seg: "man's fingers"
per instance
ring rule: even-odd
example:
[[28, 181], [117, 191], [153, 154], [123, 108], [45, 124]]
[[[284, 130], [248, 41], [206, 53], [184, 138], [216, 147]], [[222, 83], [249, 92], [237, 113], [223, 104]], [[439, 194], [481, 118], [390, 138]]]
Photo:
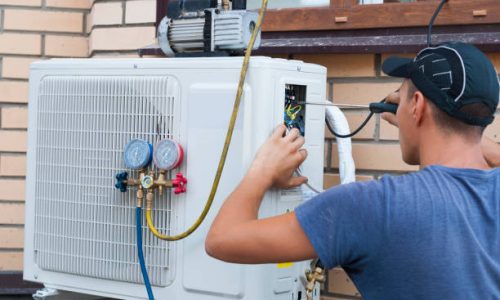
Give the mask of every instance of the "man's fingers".
[[280, 124], [275, 130], [272, 135], [272, 138], [279, 138], [283, 137], [286, 132], [286, 126], [284, 124]]
[[390, 113], [382, 113], [381, 116], [381, 118], [393, 125], [397, 127], [398, 125], [397, 119], [395, 114]]
[[292, 142], [296, 140], [300, 135], [300, 133], [298, 129], [296, 128], [292, 128], [285, 137], [284, 139], [289, 142]]
[[308, 153], [306, 149], [300, 149], [298, 150], [299, 158], [299, 165], [303, 163], [301, 162], [304, 162], [308, 155]]
[[296, 151], [300, 149], [304, 144], [305, 142], [305, 138], [301, 136], [298, 136], [292, 143], [293, 146], [293, 150]]
[[385, 99], [387, 103], [390, 103], [399, 104], [400, 100], [399, 93], [399, 91], [395, 91], [395, 92], [390, 93]]
[[296, 177], [292, 177], [289, 182], [289, 184], [290, 188], [294, 187], [299, 186], [307, 182], [308, 180], [308, 178], [304, 176], [298, 176]]

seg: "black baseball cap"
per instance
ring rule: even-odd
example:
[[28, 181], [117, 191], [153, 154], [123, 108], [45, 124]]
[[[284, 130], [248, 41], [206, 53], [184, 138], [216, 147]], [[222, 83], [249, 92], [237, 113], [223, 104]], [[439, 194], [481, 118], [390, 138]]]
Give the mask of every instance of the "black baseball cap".
[[[421, 50], [414, 59], [392, 56], [383, 61], [382, 69], [387, 75], [396, 77], [409, 78], [420, 91], [439, 108], [451, 116], [471, 125], [486, 126], [493, 122], [495, 112], [499, 102], [500, 90], [499, 78], [494, 67], [486, 55], [474, 46], [469, 44], [458, 42], [449, 42], [433, 47], [429, 47]], [[480, 116], [461, 110], [469, 104], [482, 103], [491, 112], [486, 116]]]

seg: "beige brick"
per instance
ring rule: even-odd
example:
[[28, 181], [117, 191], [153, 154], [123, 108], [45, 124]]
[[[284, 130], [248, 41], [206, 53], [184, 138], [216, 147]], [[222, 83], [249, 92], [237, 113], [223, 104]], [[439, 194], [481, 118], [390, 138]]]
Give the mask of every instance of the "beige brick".
[[358, 297], [361, 296], [357, 290], [353, 283], [345, 272], [340, 268], [335, 268], [330, 270], [328, 276], [328, 291], [332, 293], [345, 295]]
[[2, 108], [1, 113], [1, 128], [15, 128], [17, 129], [22, 128], [27, 128], [28, 122], [28, 112], [27, 108], [19, 107], [13, 107], [11, 108]]
[[[356, 164], [356, 168], [359, 170], [395, 171], [411, 171], [418, 170], [418, 166], [411, 166], [403, 162], [400, 148], [398, 144], [355, 144], [353, 146], [353, 157]], [[332, 167], [338, 168], [338, 155], [334, 145], [332, 149]]]
[[0, 228], [0, 241], [2, 241], [0, 245], [3, 248], [23, 248], [24, 240], [23, 242], [24, 236], [24, 230], [21, 228], [11, 228], [5, 227], [7, 228]]
[[45, 43], [45, 54], [48, 56], [75, 57], [88, 57], [88, 38], [84, 37], [73, 37], [63, 36], [47, 35]]
[[[369, 113], [368, 111], [364, 112], [348, 112], [344, 111], [347, 120], [349, 124], [350, 132], [352, 132], [357, 129], [366, 118]], [[374, 137], [374, 133], [376, 121], [376, 117], [372, 117], [363, 129], [357, 134], [352, 139], [371, 139]], [[335, 138], [328, 128], [325, 128], [326, 132], [325, 133], [325, 138]]]
[[20, 224], [24, 224], [25, 218], [25, 207], [23, 203], [1, 203], [0, 201], [0, 224], [6, 224], [10, 225], [14, 224], [18, 225]]
[[500, 53], [496, 52], [497, 53], [487, 53], [488, 58], [489, 58], [495, 67], [498, 74], [500, 71]]
[[23, 131], [6, 131], [0, 130], [0, 151], [21, 152], [26, 152], [27, 146], [27, 132]]
[[46, 0], [46, 6], [49, 7], [67, 8], [88, 9], [91, 7], [91, 1], [87, 0]]
[[21, 251], [16, 251], [14, 252], [0, 252], [0, 271], [22, 271], [23, 269], [23, 252]]
[[2, 154], [0, 157], [0, 176], [25, 176], [26, 172], [26, 155], [16, 155]]
[[27, 79], [29, 78], [29, 65], [36, 60], [31, 58], [9, 57], [3, 57], [2, 68], [2, 74], [3, 78]]
[[28, 103], [28, 82], [8, 81], [0, 81], [0, 102], [17, 103]]
[[494, 122], [487, 127], [486, 126], [485, 132], [484, 134], [488, 137], [495, 141], [495, 142], [500, 143], [500, 115], [497, 115], [495, 118]]
[[[340, 175], [338, 174], [331, 174], [327, 173], [325, 174], [324, 175], [324, 184], [323, 189], [327, 189], [333, 186], [336, 186], [340, 184]], [[375, 178], [373, 176], [365, 175], [357, 175], [356, 177], [356, 181], [367, 181], [372, 180]]]
[[28, 34], [6, 33], [2, 33], [0, 36], [0, 54], [37, 55], [41, 54], [41, 39], [40, 35], [34, 34]]
[[42, 2], [42, 0], [0, 0], [0, 5], [7, 5], [26, 6], [41, 6]]
[[142, 0], [138, 1], [126, 1], [126, 11], [125, 22], [129, 24], [138, 23], [142, 23], [155, 22], [156, 18], [156, 1], [152, 0]]
[[90, 39], [90, 52], [98, 50], [135, 50], [150, 44], [154, 42], [155, 36], [155, 28], [152, 26], [148, 27], [139, 27], [117, 28], [97, 28], [93, 30]]
[[2, 200], [15, 201], [21, 201], [25, 200], [25, 182], [26, 181], [22, 180], [0, 179], [0, 201]]
[[401, 85], [401, 83], [395, 82], [367, 83], [359, 83], [355, 82], [349, 83], [333, 83], [333, 102], [343, 104], [369, 105], [369, 103], [379, 101], [385, 98], [390, 93], [398, 89]]
[[296, 56], [293, 58], [305, 61], [305, 62], [314, 63], [327, 67], [328, 71], [328, 77], [370, 77], [376, 75], [374, 61], [375, 63], [374, 55], [368, 54], [305, 54]]
[[63, 32], [82, 32], [83, 28], [83, 13], [67, 12], [41, 11], [33, 10], [26, 10], [10, 9], [5, 11], [4, 24], [4, 29], [17, 30], [42, 31]]
[[122, 23], [123, 8], [121, 2], [112, 2], [108, 3], [96, 3], [93, 7], [91, 14], [89, 14], [88, 25], [91, 27], [95, 25], [113, 25]]

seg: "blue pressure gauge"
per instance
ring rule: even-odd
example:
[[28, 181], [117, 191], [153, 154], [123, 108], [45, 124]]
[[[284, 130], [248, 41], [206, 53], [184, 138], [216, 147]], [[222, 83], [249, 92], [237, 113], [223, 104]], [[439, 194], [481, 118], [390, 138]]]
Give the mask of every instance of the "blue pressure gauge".
[[152, 145], [147, 142], [147, 141], [139, 139], [134, 139], [127, 143], [125, 147], [124, 154], [124, 161], [127, 168], [135, 170], [142, 169], [149, 165], [151, 161], [152, 157]]
[[159, 141], [155, 148], [154, 155], [154, 163], [159, 169], [166, 170], [170, 170], [178, 167], [182, 162], [184, 156], [184, 152], [180, 144], [170, 139], [166, 139]]

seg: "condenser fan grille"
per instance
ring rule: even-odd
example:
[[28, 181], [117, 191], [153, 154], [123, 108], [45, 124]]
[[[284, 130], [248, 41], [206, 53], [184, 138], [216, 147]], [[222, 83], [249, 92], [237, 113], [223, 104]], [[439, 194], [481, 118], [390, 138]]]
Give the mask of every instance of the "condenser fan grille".
[[[154, 145], [161, 138], [178, 138], [178, 119], [175, 111], [178, 107], [179, 89], [176, 79], [166, 76], [47, 76], [41, 81], [38, 100], [36, 143], [35, 249], [35, 262], [42, 269], [98, 278], [138, 283], [143, 283], [137, 259], [135, 228], [135, 188], [123, 194], [114, 188], [114, 175], [125, 169], [123, 161], [123, 147], [131, 139], [138, 138], [147, 140]], [[155, 239], [147, 229], [143, 227], [144, 253], [152, 285], [167, 286], [172, 279], [173, 244]], [[156, 210], [154, 214], [155, 222], [162, 232], [172, 233], [175, 215], [171, 209], [171, 193], [167, 192], [161, 197], [155, 195]]]

